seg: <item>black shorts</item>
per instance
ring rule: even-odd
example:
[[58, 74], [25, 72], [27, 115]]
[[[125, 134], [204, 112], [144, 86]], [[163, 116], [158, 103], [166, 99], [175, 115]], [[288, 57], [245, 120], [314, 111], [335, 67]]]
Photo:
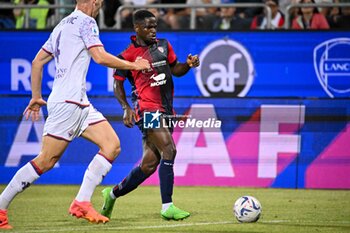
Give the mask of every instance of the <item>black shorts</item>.
[[[136, 124], [140, 130], [142, 134], [142, 139], [146, 139], [147, 138], [147, 134], [149, 129], [148, 128], [144, 128], [144, 121], [142, 117], [137, 123], [136, 121]], [[174, 128], [170, 126], [166, 126], [165, 128], [167, 128], [170, 132], [172, 134], [174, 130]], [[164, 127], [162, 125], [162, 123], [160, 127]], [[162, 119], [162, 116], [161, 117]]]

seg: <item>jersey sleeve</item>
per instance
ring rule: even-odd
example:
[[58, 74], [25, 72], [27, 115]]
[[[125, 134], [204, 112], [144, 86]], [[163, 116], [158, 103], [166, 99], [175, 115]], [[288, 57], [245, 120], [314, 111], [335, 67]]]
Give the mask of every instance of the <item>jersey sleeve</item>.
[[[129, 71], [128, 70], [124, 70], [114, 69], [114, 73], [113, 75], [114, 79], [122, 81], [126, 81], [125, 80], [127, 76]], [[118, 55], [117, 57], [123, 60], [125, 60], [123, 56], [122, 55]]]
[[43, 50], [49, 54], [52, 55], [54, 52], [52, 40], [52, 33], [49, 38], [42, 47]]
[[170, 65], [172, 65], [176, 64], [177, 61], [177, 57], [170, 42], [168, 42], [168, 56], [167, 58]]
[[80, 27], [80, 34], [85, 45], [87, 49], [98, 46], [103, 46], [102, 42], [100, 41], [99, 34], [99, 29], [97, 25], [95, 20], [92, 18], [86, 18], [82, 23]]

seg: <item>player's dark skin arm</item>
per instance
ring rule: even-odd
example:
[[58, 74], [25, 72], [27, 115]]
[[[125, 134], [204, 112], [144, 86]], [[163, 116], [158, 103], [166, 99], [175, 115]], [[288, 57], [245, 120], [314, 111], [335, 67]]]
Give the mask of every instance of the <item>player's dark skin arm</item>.
[[198, 67], [199, 65], [199, 60], [197, 55], [193, 56], [190, 53], [187, 58], [186, 63], [181, 63], [177, 62], [175, 65], [171, 66], [171, 71], [174, 76], [180, 77], [186, 74], [190, 69], [190, 68], [194, 67]]
[[184, 75], [190, 70], [190, 66], [186, 63], [178, 63], [180, 62], [177, 63], [173, 66], [171, 66], [171, 73], [175, 76], [180, 77]]
[[135, 119], [135, 113], [132, 109], [127, 101], [124, 86], [124, 81], [118, 80], [114, 80], [114, 86], [113, 84], [114, 94], [115, 96], [122, 107], [124, 111], [123, 117], [123, 121], [124, 125], [130, 128], [133, 127], [134, 123], [133, 124], [133, 119]]

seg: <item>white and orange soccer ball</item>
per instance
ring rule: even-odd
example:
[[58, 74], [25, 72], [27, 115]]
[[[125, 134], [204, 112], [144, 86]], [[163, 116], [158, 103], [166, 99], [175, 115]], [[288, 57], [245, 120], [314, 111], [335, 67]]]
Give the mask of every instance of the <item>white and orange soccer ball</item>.
[[238, 198], [235, 203], [233, 207], [234, 214], [236, 218], [239, 222], [245, 223], [256, 222], [260, 217], [262, 212], [262, 208], [260, 203], [255, 197], [249, 196], [243, 196], [239, 198]]

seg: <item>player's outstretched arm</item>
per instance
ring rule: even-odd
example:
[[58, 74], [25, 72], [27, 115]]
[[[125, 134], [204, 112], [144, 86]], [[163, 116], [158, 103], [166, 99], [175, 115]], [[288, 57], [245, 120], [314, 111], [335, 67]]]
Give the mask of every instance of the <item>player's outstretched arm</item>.
[[127, 70], [140, 70], [149, 69], [150, 67], [148, 60], [142, 59], [138, 59], [134, 62], [130, 62], [125, 60], [120, 59], [105, 51], [104, 47], [93, 47], [89, 49], [91, 55], [94, 61], [98, 64], [113, 68]]
[[32, 60], [31, 80], [32, 98], [33, 98], [37, 99], [42, 97], [41, 95], [42, 75], [43, 68], [45, 64], [46, 64], [53, 58], [52, 55], [41, 49], [37, 54], [33, 61]]
[[200, 63], [197, 55], [191, 56], [193, 55], [189, 54], [185, 63], [179, 63], [179, 62], [175, 64], [175, 65], [171, 67], [171, 71], [173, 75], [180, 77], [184, 75], [188, 72], [190, 68], [194, 67], [198, 67]]
[[39, 111], [41, 106], [46, 105], [46, 103], [42, 98], [41, 88], [42, 82], [42, 73], [44, 65], [48, 63], [53, 57], [48, 53], [41, 49], [37, 54], [33, 61], [32, 60], [31, 81], [32, 98], [30, 101], [28, 105], [24, 111], [25, 118], [27, 119], [31, 116], [33, 121], [34, 120], [38, 120], [39, 118]]
[[118, 101], [122, 107], [124, 111], [123, 117], [123, 121], [124, 125], [130, 128], [134, 126], [133, 119], [134, 121], [136, 116], [135, 113], [132, 109], [127, 101], [124, 86], [124, 81], [118, 80], [114, 80], [114, 94]]

